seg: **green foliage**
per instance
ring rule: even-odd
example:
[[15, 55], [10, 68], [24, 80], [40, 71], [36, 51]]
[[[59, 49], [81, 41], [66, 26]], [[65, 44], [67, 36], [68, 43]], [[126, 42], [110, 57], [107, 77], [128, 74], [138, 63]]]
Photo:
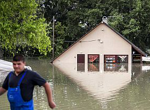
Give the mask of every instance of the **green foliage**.
[[64, 37], [60, 37], [63, 36], [65, 36], [65, 26], [62, 25], [61, 22], [56, 22], [55, 26], [55, 30], [56, 34], [54, 35], [58, 38], [56, 39], [55, 40], [55, 56], [57, 56], [62, 53], [63, 49], [64, 39], [65, 41]]
[[[47, 35], [46, 30], [47, 24], [45, 23], [45, 19], [48, 24], [48, 34], [52, 40], [53, 15], [55, 18], [55, 48], [54, 48], [56, 56], [63, 51], [75, 41], [85, 34], [94, 27], [102, 21], [102, 17], [104, 16], [108, 17], [108, 24], [132, 42], [143, 50], [149, 49], [150, 47], [149, 42], [150, 44], [150, 17], [149, 19], [150, 13], [150, 1], [148, 0], [89, 0], [44, 0], [46, 1], [40, 0], [37, 1], [39, 4], [32, 0], [15, 0], [7, 1], [0, 1], [0, 31], [1, 43], [2, 47], [11, 50], [15, 50], [16, 46], [27, 47], [27, 46], [31, 47], [36, 48], [41, 52], [39, 53], [45, 54], [51, 50], [51, 43]], [[44, 20], [43, 13], [45, 18]]]
[[62, 34], [57, 34], [57, 29], [55, 32], [56, 36], [56, 40], [61, 38], [64, 43], [58, 44], [60, 43], [56, 42], [56, 48], [59, 47], [63, 47], [55, 50], [59, 53], [70, 45], [70, 43], [65, 43], [65, 41], [75, 41], [85, 34], [94, 27], [101, 22], [103, 16], [107, 16], [109, 25], [119, 32], [136, 45], [140, 47], [143, 51], [150, 48], [149, 42], [150, 44], [150, 17], [149, 19], [150, 13], [150, 1], [148, 0], [143, 0], [145, 1], [139, 0], [60, 0], [46, 0], [44, 4], [45, 4], [45, 17], [47, 21], [48, 22], [52, 22], [52, 16], [55, 16], [56, 20], [56, 25], [58, 21], [62, 24], [57, 28], [60, 28], [58, 29], [66, 32]]
[[47, 35], [47, 25], [44, 18], [37, 16], [38, 9], [37, 8], [38, 4], [33, 0], [13, 0], [9, 1], [5, 0], [7, 1], [0, 1], [0, 35], [1, 41], [0, 43], [2, 47], [11, 52], [14, 53], [20, 50], [16, 47], [26, 48], [24, 47], [30, 47], [38, 49], [40, 53], [45, 55], [49, 52], [51, 51], [51, 42], [48, 36]]

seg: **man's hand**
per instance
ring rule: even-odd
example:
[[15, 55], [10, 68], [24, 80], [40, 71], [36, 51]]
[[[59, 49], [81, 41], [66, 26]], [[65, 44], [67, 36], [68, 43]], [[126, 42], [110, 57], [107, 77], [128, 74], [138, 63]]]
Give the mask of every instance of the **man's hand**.
[[56, 104], [52, 101], [53, 102], [49, 102], [50, 109], [51, 107], [52, 109], [56, 107]]

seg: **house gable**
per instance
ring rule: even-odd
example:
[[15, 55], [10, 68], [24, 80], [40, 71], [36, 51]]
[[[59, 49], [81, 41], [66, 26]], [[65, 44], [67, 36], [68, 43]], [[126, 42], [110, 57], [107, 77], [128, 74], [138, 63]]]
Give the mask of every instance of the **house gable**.
[[[104, 23], [101, 23], [92, 30], [88, 33], [82, 37], [76, 42], [72, 45], [58, 57], [52, 61], [54, 62], [52, 63], [76, 63], [77, 59], [77, 54], [104, 54], [102, 55], [107, 54], [126, 54], [131, 55], [132, 53], [132, 47], [133, 47], [140, 52], [141, 52], [138, 48], [129, 41], [126, 39], [121, 35], [112, 29], [111, 27]], [[144, 55], [144, 52], [143, 53]]]

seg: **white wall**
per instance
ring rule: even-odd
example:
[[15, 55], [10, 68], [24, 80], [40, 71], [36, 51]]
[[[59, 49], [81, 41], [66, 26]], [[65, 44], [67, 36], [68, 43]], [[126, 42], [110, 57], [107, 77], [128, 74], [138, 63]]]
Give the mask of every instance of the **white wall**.
[[130, 44], [117, 34], [104, 24], [102, 24], [100, 25], [84, 37], [80, 40], [82, 42], [78, 42], [75, 44], [64, 53], [56, 59], [55, 59], [53, 63], [55, 64], [64, 63], [76, 63], [77, 61], [77, 54], [85, 54], [85, 63], [87, 63], [87, 55], [90, 54], [99, 54], [100, 56], [100, 63], [103, 63], [104, 61], [104, 55], [108, 54], [115, 55], [128, 55], [128, 62], [131, 63], [131, 56], [132, 46]]

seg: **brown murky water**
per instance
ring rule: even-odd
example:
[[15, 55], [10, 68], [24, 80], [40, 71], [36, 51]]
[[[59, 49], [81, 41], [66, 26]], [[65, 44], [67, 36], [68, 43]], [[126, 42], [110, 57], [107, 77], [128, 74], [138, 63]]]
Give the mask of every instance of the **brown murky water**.
[[[49, 60], [27, 59], [27, 65], [30, 65], [34, 71], [36, 71], [41, 74], [41, 76], [45, 78], [49, 83], [53, 91], [53, 97], [57, 105], [56, 110], [149, 110], [150, 108], [150, 64], [144, 65], [136, 64], [132, 65], [128, 64], [99, 64], [101, 65], [91, 64], [86, 65], [80, 64], [61, 64], [53, 66], [49, 62]], [[43, 87], [35, 87], [34, 94], [34, 100], [35, 110], [51, 110], [48, 106], [45, 92]], [[0, 110], [9, 110], [9, 104], [7, 100], [6, 94], [2, 95], [4, 96], [0, 96]], [[3, 85], [1, 81], [0, 86]]]

